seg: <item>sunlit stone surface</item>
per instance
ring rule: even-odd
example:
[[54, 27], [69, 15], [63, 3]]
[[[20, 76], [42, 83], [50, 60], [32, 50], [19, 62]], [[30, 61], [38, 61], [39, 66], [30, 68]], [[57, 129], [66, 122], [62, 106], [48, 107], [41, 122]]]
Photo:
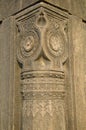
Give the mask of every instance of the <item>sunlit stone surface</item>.
[[67, 0], [64, 2], [61, 0], [17, 0], [6, 0], [8, 1], [2, 0], [4, 1], [0, 1], [0, 130], [86, 130], [86, 72], [85, 68], [86, 64], [86, 17], [86, 4], [85, 0], [79, 1], [81, 0]]

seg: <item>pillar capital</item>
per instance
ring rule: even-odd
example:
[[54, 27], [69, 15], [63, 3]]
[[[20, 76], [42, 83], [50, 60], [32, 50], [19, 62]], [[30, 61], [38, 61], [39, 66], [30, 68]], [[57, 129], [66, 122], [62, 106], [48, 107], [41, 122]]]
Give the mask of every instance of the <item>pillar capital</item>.
[[[40, 2], [34, 6], [23, 11], [15, 16], [16, 20], [17, 30], [18, 35], [17, 36], [17, 47], [18, 45], [17, 52], [17, 59], [20, 64], [22, 64], [21, 71], [21, 91], [23, 104], [22, 109], [22, 118], [23, 122], [22, 126], [22, 130], [35, 130], [35, 128], [41, 130], [57, 130], [55, 129], [62, 130], [66, 130], [66, 122], [65, 118], [67, 118], [66, 115], [66, 102], [65, 104], [66, 95], [65, 76], [64, 65], [68, 58], [68, 14], [50, 5], [45, 4], [47, 3]], [[41, 123], [39, 125], [39, 123], [41, 119]], [[46, 126], [48, 122], [49, 126]]]

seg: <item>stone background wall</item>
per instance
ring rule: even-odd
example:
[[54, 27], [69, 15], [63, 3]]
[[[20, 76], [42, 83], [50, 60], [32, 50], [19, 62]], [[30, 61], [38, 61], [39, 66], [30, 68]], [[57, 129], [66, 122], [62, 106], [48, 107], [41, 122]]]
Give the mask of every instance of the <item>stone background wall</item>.
[[41, 1], [49, 2], [49, 3], [59, 7], [62, 9], [64, 9], [69, 12], [69, 13], [77, 16], [85, 20], [86, 20], [86, 0], [64, 0], [66, 1], [60, 0], [0, 0], [0, 15], [1, 19], [5, 18], [13, 14], [14, 14], [19, 11], [27, 7], [32, 5], [33, 4], [38, 2]]
[[[19, 87], [19, 79], [20, 75], [18, 75], [20, 70], [19, 69], [17, 64], [15, 50], [16, 50], [15, 41], [15, 35], [14, 20], [12, 16], [13, 15], [19, 12], [25, 8], [26, 8], [39, 2], [39, 0], [0, 0], [0, 130], [20, 130], [21, 128], [20, 122], [18, 122], [20, 117], [20, 112], [18, 108], [20, 108], [20, 100], [19, 93], [20, 91], [18, 85]], [[86, 130], [86, 75], [86, 46], [86, 0], [64, 0], [66, 1], [60, 0], [45, 0], [46, 4], [51, 4], [60, 8], [60, 9], [65, 11], [69, 13], [70, 17], [70, 21], [71, 21], [69, 25], [70, 33], [69, 31], [70, 39], [69, 37], [70, 41], [71, 44], [69, 49], [70, 55], [70, 65], [72, 69], [71, 75], [72, 79], [70, 82], [72, 87], [74, 87], [75, 99], [75, 106], [76, 112], [75, 110], [76, 119], [76, 123], [75, 121], [76, 129], [74, 130]], [[14, 109], [15, 106], [15, 111]], [[16, 120], [15, 118], [16, 115]]]

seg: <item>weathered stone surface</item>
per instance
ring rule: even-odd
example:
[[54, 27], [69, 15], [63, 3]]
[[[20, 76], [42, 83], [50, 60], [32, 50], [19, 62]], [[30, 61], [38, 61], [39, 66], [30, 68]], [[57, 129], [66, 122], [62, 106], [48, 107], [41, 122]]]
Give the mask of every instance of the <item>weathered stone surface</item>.
[[83, 1], [77, 0], [75, 1], [67, 0], [64, 2], [61, 0], [59, 1], [45, 0], [45, 2], [37, 0], [38, 1], [32, 0], [18, 0], [20, 1], [12, 0], [6, 1], [2, 0], [0, 4], [1, 4], [0, 12], [1, 14], [1, 19], [4, 18], [2, 23], [0, 19], [0, 130], [86, 130], [86, 81], [86, 72], [85, 68], [86, 62], [86, 43], [86, 36], [85, 11], [86, 4], [84, 0]]
[[7, 17], [15, 13], [16, 13], [21, 10], [32, 5], [33, 4], [37, 3], [38, 2], [44, 1], [53, 5], [61, 8], [66, 10], [70, 13], [77, 16], [82, 18], [82, 19], [86, 20], [86, 10], [85, 12], [86, 8], [86, 1], [84, 0], [65, 0], [65, 2], [62, 0], [57, 0], [59, 1], [55, 0], [10, 0], [4, 1], [6, 0], [1, 0], [0, 3], [0, 14], [2, 19]]
[[75, 96], [75, 100], [76, 116], [76, 121], [77, 129], [79, 130], [83, 130], [81, 129], [85, 130], [86, 128], [86, 109], [85, 111], [86, 107], [85, 94], [84, 90], [85, 88], [85, 77], [84, 79], [85, 73], [85, 67], [84, 65], [85, 61], [84, 59], [85, 55], [84, 46], [85, 48], [86, 30], [86, 26], [83, 22], [82, 24], [82, 20], [77, 17], [72, 17], [71, 21], [72, 23], [72, 35], [73, 51], [73, 65], [72, 63], [74, 71], [73, 73], [74, 75], [73, 79], [74, 77], [74, 82]]
[[1, 98], [0, 106], [1, 114], [0, 121], [1, 119], [0, 124], [1, 124], [0, 127], [1, 130], [7, 130], [11, 128], [12, 130], [12, 118], [11, 118], [13, 114], [12, 107], [11, 108], [13, 97], [13, 86], [11, 86], [13, 83], [13, 68], [14, 64], [13, 64], [11, 59], [13, 54], [13, 50], [11, 54], [11, 52], [10, 48], [11, 49], [13, 48], [13, 44], [11, 47], [11, 39], [10, 35], [12, 32], [11, 23], [11, 19], [9, 18], [3, 22], [4, 23], [0, 25], [0, 100]]

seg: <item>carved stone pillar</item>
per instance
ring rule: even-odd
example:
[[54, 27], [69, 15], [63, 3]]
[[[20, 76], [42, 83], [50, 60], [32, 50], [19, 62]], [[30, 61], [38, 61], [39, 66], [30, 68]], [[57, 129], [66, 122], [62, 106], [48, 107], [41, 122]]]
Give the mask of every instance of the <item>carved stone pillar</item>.
[[19, 34], [17, 40], [18, 47], [17, 54], [17, 58], [21, 68], [21, 84], [22, 106], [22, 130], [67, 130], [67, 120], [68, 116], [66, 111], [66, 93], [67, 93], [65, 76], [66, 74], [64, 70], [64, 64], [65, 64], [68, 57], [68, 39], [67, 28], [68, 18], [67, 13], [66, 13], [55, 8], [49, 5], [43, 4], [45, 3], [41, 3], [37, 5], [36, 4], [33, 8], [29, 8], [25, 10], [21, 13], [16, 15], [16, 19], [19, 32]]

